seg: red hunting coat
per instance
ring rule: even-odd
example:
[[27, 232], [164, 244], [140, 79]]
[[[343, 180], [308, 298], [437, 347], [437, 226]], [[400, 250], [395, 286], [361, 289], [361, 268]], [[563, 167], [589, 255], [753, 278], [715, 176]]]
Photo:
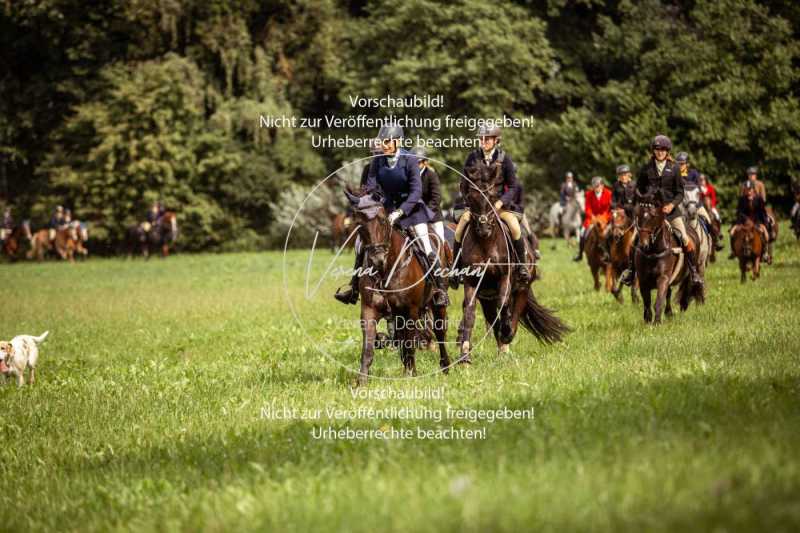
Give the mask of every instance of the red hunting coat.
[[591, 224], [592, 218], [596, 216], [604, 220], [608, 223], [611, 217], [611, 210], [612, 192], [608, 187], [604, 187], [599, 199], [596, 195], [593, 189], [585, 191], [585, 219], [583, 225], [584, 228], [588, 228]]

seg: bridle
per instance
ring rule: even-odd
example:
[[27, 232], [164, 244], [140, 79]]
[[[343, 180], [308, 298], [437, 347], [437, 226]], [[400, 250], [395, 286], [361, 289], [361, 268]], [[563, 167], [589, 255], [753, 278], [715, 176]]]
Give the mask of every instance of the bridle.
[[[649, 252], [653, 245], [663, 238], [663, 231], [665, 226], [668, 227], [668, 223], [665, 219], [655, 230], [646, 230], [651, 233], [646, 246], [642, 246], [641, 239], [636, 246], [636, 250], [645, 257], [652, 259], [659, 259], [673, 252], [668, 245], [663, 251], [657, 252]], [[642, 235], [642, 228], [639, 224], [639, 213], [634, 215], [634, 226], [638, 234]], [[653, 203], [641, 203], [639, 205], [641, 209], [649, 210], [658, 208]]]

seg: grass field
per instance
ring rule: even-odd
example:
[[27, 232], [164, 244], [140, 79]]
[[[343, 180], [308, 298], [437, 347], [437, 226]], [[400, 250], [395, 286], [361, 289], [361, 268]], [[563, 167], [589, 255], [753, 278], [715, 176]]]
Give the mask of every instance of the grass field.
[[[358, 359], [357, 309], [336, 303], [330, 296], [335, 280], [324, 281], [317, 296], [303, 304], [306, 251], [288, 254], [287, 292], [301, 319], [295, 322], [286, 305], [282, 253], [180, 256], [148, 262], [98, 258], [74, 265], [57, 263], [1, 265], [0, 337], [51, 330], [42, 348], [37, 384], [20, 390], [9, 380], [0, 390], [0, 530], [410, 531], [626, 530], [631, 531], [798, 531], [800, 522], [800, 246], [784, 227], [774, 266], [765, 268], [761, 280], [741, 286], [735, 262], [722, 260], [709, 268], [709, 302], [654, 328], [643, 325], [640, 308], [592, 291], [587, 265], [573, 263], [563, 245], [554, 253], [545, 242], [544, 279], [535, 285], [540, 302], [557, 310], [574, 330], [563, 343], [545, 348], [524, 331], [517, 336], [511, 354], [497, 355], [492, 341], [479, 344], [473, 366], [409, 381], [379, 379], [401, 376], [396, 353], [379, 353], [369, 391], [443, 391], [442, 399], [398, 400], [354, 398], [349, 388]], [[448, 408], [535, 409], [532, 421], [325, 420], [324, 408], [395, 407], [440, 410]], [[317, 440], [312, 428], [449, 428], [485, 429], [485, 440]], [[263, 413], [270, 406], [324, 411], [322, 420], [272, 420]], [[435, 370], [438, 358], [426, 351], [417, 360], [422, 374]], [[312, 273], [319, 275], [330, 253], [316, 254]], [[450, 307], [457, 322], [461, 305]]]

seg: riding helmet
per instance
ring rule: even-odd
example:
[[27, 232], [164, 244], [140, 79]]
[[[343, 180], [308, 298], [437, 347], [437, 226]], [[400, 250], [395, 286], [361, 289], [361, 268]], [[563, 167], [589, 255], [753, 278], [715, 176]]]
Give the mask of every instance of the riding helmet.
[[569, 171], [565, 174], [565, 178], [574, 178], [573, 172]]
[[403, 129], [401, 126], [394, 124], [391, 124], [382, 126], [378, 134], [378, 139], [383, 140], [389, 140], [402, 139], [404, 135]]
[[676, 157], [676, 161], [679, 163], [688, 163], [689, 158], [688, 153], [684, 152], [679, 152]]
[[658, 149], [656, 148], [664, 149], [668, 151], [672, 149], [672, 143], [670, 139], [664, 135], [660, 134], [656, 135], [651, 144], [651, 149]]
[[747, 176], [755, 174], [756, 176], [758, 173], [758, 167], [754, 166], [752, 166], [747, 169]]
[[499, 140], [502, 136], [501, 128], [493, 124], [485, 124], [480, 126], [477, 137], [495, 137]]
[[616, 174], [619, 175], [632, 172], [631, 171], [629, 165], [625, 164], [621, 164], [623, 165], [619, 165], [616, 169]]
[[599, 176], [594, 176], [591, 181], [591, 185], [593, 189], [594, 188], [601, 184], [603, 184], [603, 178]]

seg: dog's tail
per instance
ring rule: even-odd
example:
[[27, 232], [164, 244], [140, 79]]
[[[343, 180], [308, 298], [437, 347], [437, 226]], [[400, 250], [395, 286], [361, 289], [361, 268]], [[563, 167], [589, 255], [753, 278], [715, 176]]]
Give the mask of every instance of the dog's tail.
[[43, 342], [47, 337], [49, 333], [49, 331], [45, 331], [43, 334], [38, 337], [32, 337], [36, 344], [39, 344]]

